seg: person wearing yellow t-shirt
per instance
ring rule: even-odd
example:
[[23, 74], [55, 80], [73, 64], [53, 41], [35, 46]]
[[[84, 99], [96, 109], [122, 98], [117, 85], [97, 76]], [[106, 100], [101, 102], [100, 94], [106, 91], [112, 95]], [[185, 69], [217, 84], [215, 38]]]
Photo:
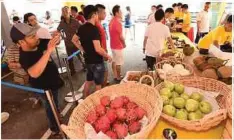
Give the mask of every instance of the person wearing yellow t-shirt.
[[188, 11], [188, 5], [186, 4], [185, 3], [182, 7], [183, 16], [182, 31], [187, 37], [187, 34], [189, 31], [191, 27], [190, 28], [191, 20], [191, 16], [189, 12]]
[[232, 52], [232, 48], [231, 44], [232, 38], [232, 15], [230, 15], [227, 19], [227, 20], [224, 25], [219, 26], [211, 31], [206, 35], [199, 41], [198, 46], [200, 54], [208, 54], [210, 46], [213, 45], [219, 48], [223, 51], [228, 52]]
[[183, 4], [182, 3], [178, 3], [177, 5], [177, 9], [174, 13], [175, 20], [176, 18], [178, 20], [183, 18], [182, 6]]

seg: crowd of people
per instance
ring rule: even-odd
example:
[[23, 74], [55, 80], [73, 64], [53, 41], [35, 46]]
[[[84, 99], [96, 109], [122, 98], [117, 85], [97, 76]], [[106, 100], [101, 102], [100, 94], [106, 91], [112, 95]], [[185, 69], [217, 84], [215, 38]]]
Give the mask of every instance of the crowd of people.
[[[30, 79], [30, 83], [32, 87], [46, 90], [50, 89], [52, 91], [54, 100], [59, 111], [58, 100], [58, 90], [62, 87], [64, 83], [60, 76], [57, 68], [51, 57], [50, 57], [55, 48], [60, 42], [61, 34], [65, 33], [64, 40], [67, 54], [70, 55], [78, 50], [82, 51], [78, 56], [83, 65], [83, 69], [86, 70], [86, 80], [82, 98], [85, 98], [91, 94], [91, 86], [95, 85], [95, 92], [108, 85], [108, 63], [112, 63], [112, 68], [114, 79], [118, 84], [121, 81], [123, 77], [121, 72], [124, 61], [124, 48], [127, 46], [123, 34], [122, 18], [123, 19], [122, 9], [119, 5], [115, 5], [112, 10], [112, 18], [109, 24], [110, 45], [111, 53], [107, 51], [106, 32], [101, 22], [106, 19], [106, 7], [101, 4], [94, 5], [82, 5], [81, 12], [78, 13], [77, 7], [73, 6], [69, 7], [65, 5], [62, 9], [62, 13], [61, 20], [56, 30], [51, 35], [47, 29], [40, 27], [40, 26], [34, 13], [28, 13], [24, 15], [24, 22], [20, 24], [19, 19], [14, 18], [14, 23], [10, 34], [13, 42], [20, 47], [20, 65], [28, 72]], [[188, 4], [176, 3], [164, 11], [162, 5], [157, 6], [153, 5], [147, 21], [148, 25], [145, 32], [143, 46], [143, 53], [145, 53], [147, 66], [152, 71], [156, 62], [157, 52], [165, 47], [164, 43], [167, 41], [170, 43], [171, 49], [175, 48], [171, 36], [170, 28], [166, 25], [174, 20], [175, 21], [172, 26], [179, 32], [187, 34], [191, 27], [191, 16], [188, 10]], [[197, 18], [199, 41], [197, 41], [201, 53], [207, 50], [210, 44], [214, 43], [217, 47], [232, 38], [226, 36], [231, 35], [232, 24], [232, 16], [229, 16], [224, 24], [211, 31], [209, 28], [209, 20], [208, 13], [210, 2], [206, 2], [203, 10], [198, 14]], [[50, 128], [54, 134], [58, 134], [59, 130], [48, 102], [44, 96], [41, 96], [49, 120]], [[124, 18], [125, 20], [124, 28], [129, 29], [131, 26], [131, 10], [129, 6], [125, 8], [128, 12]], [[69, 62], [69, 66], [72, 76], [76, 73], [72, 59]], [[49, 20], [50, 16], [47, 12], [47, 19]]]

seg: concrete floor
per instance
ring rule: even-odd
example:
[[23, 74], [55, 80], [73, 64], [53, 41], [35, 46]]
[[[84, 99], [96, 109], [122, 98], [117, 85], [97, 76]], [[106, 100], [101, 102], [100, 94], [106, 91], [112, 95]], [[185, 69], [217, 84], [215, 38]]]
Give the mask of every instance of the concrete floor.
[[[37, 139], [41, 138], [43, 134], [47, 131], [48, 127], [45, 112], [42, 106], [35, 108], [32, 107], [33, 103], [31, 99], [36, 97], [36, 95], [32, 93], [27, 92], [2, 86], [2, 112], [5, 111], [10, 113], [10, 117], [8, 121], [2, 124], [2, 130], [1, 134], [3, 139]], [[143, 38], [145, 26], [144, 24], [137, 24], [135, 30], [136, 28], [136, 36], [135, 41], [131, 40], [130, 34], [127, 35], [127, 46], [124, 51], [125, 63], [123, 67], [122, 75], [125, 75], [126, 71], [146, 70], [146, 65], [144, 61], [143, 62], [144, 55], [142, 51]], [[77, 72], [72, 78], [73, 85], [75, 90], [78, 90], [83, 84], [85, 80], [86, 75], [82, 70], [79, 61], [76, 59], [74, 59]], [[62, 110], [67, 103], [63, 99], [70, 90], [66, 74], [61, 75], [65, 82], [65, 86], [60, 89], [60, 97], [59, 103]], [[66, 56], [65, 49], [62, 43], [58, 49], [61, 58]], [[71, 109], [66, 115], [63, 122], [66, 124], [72, 111]], [[112, 73], [113, 72], [109, 71], [109, 79], [112, 84], [114, 83]], [[2, 80], [10, 82], [12, 81], [12, 77], [7, 77], [9, 78]], [[52, 56], [57, 64], [58, 62], [55, 53]], [[109, 45], [109, 39], [108, 41], [108, 47]], [[110, 70], [110, 64], [109, 68]]]

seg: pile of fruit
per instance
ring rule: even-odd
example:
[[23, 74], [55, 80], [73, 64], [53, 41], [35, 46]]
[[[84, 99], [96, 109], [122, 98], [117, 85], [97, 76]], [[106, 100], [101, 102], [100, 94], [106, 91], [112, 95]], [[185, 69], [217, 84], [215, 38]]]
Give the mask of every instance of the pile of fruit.
[[[152, 71], [147, 71], [145, 72], [131, 73], [130, 72], [128, 76], [127, 74], [127, 81], [134, 81], [139, 82], [142, 77], [146, 75], [147, 75], [153, 78], [154, 80], [155, 78], [155, 77]], [[150, 86], [152, 83], [151, 79], [147, 78], [145, 78], [142, 80], [142, 84], [145, 84]]]
[[157, 57], [157, 62], [164, 60], [170, 59], [174, 59], [180, 61], [182, 61], [184, 56], [183, 52], [179, 51], [181, 50], [173, 49], [170, 49], [166, 50], [162, 50], [160, 51], [158, 56]]
[[185, 66], [181, 64], [177, 64], [173, 65], [166, 63], [164, 63], [161, 68], [157, 69], [157, 73], [158, 72], [160, 77], [161, 77], [160, 74], [162, 75], [165, 74], [174, 74], [182, 76], [187, 76], [191, 74], [189, 70], [185, 68]]
[[194, 58], [193, 62], [197, 68], [198, 69], [201, 71], [202, 71], [202, 76], [205, 77], [215, 79], [217, 80], [218, 79], [229, 85], [232, 83], [232, 77], [231, 79], [232, 73], [232, 67], [230, 66], [225, 66], [225, 63], [229, 60], [223, 60], [219, 58], [215, 57], [200, 56], [195, 58]]
[[125, 138], [128, 134], [132, 135], [140, 131], [142, 126], [142, 125], [140, 121], [145, 115], [146, 117], [146, 111], [140, 107], [134, 102], [130, 101], [128, 97], [124, 96], [117, 97], [112, 100], [111, 100], [109, 96], [103, 96], [100, 100], [100, 105], [96, 106], [94, 110], [90, 112], [89, 111], [86, 122], [92, 125], [96, 132], [98, 133], [101, 131], [105, 134], [112, 139], [121, 139]]
[[172, 117], [174, 117], [181, 120], [198, 120], [202, 118], [203, 118], [204, 115], [208, 114], [212, 111], [212, 107], [210, 103], [206, 101], [203, 100], [203, 95], [197, 92], [195, 92], [190, 95], [184, 92], [185, 88], [184, 85], [177, 83], [175, 83], [175, 84], [169, 81], [164, 81], [163, 86], [163, 87], [160, 91], [161, 98], [163, 99], [163, 105], [164, 105], [163, 109], [163, 113]]

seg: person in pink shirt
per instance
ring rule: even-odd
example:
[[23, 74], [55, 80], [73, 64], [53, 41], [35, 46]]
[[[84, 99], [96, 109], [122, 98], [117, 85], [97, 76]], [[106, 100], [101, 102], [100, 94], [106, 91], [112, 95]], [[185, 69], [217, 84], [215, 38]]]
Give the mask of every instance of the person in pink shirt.
[[121, 67], [124, 63], [123, 49], [126, 47], [125, 40], [122, 33], [123, 29], [122, 28], [122, 22], [121, 24], [122, 18], [122, 12], [119, 5], [117, 5], [112, 8], [113, 17], [109, 24], [110, 41], [110, 45], [111, 47], [113, 60], [112, 63], [112, 68], [114, 76], [114, 80], [117, 82], [120, 82], [121, 78]]

